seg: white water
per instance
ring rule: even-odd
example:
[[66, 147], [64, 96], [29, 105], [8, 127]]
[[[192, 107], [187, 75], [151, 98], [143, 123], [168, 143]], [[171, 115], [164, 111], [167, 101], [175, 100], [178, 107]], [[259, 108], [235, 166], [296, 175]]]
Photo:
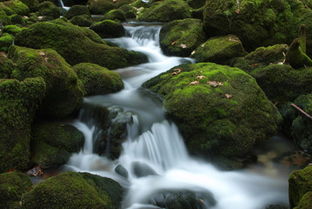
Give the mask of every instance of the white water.
[[[125, 89], [118, 93], [86, 98], [84, 102], [107, 106], [114, 105], [135, 113], [132, 124], [128, 124], [128, 136], [123, 145], [123, 151], [118, 160], [113, 162], [106, 158], [92, 153], [94, 140], [99, 130], [92, 124], [85, 124], [80, 121], [75, 122], [75, 126], [84, 133], [86, 142], [82, 151], [72, 156], [67, 166], [71, 169], [77, 171], [84, 171], [112, 178], [119, 182], [129, 190], [124, 200], [122, 208], [156, 208], [146, 203], [149, 197], [161, 190], [168, 189], [186, 189], [194, 191], [210, 191], [214, 196], [217, 202], [213, 209], [263, 209], [270, 203], [288, 203], [286, 179], [267, 177], [244, 171], [235, 171], [229, 172], [219, 171], [209, 163], [194, 159], [189, 156], [177, 127], [165, 119], [164, 110], [159, 100], [140, 88], [143, 82], [175, 66], [185, 62], [191, 62], [190, 58], [166, 57], [160, 50], [158, 37], [159, 37], [160, 26], [146, 26], [125, 26], [131, 36], [108, 40], [125, 48], [142, 52], [148, 55], [149, 63], [117, 70], [124, 77]], [[158, 174], [138, 178], [133, 172], [133, 162], [145, 163]], [[122, 165], [129, 173], [128, 179], [120, 176], [114, 172], [114, 167], [118, 164]]]
[[67, 11], [68, 9], [69, 11], [70, 7], [65, 6], [63, 2], [63, 0], [59, 0], [59, 3], [62, 8]]

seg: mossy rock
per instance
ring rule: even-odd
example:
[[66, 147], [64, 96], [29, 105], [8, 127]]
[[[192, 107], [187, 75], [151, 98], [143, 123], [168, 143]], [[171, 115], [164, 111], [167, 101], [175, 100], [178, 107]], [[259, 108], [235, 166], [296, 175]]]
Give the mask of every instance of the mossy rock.
[[153, 2], [153, 3], [150, 7], [146, 8], [143, 9], [138, 15], [138, 20], [142, 21], [155, 22], [167, 22], [180, 19], [190, 18], [191, 16], [191, 11], [190, 13], [191, 8], [189, 6], [185, 1], [181, 0], [165, 0], [163, 1], [159, 1]]
[[31, 127], [34, 117], [39, 105], [45, 94], [46, 90], [46, 84], [42, 78], [28, 78], [23, 81], [19, 81], [14, 79], [0, 79], [0, 172], [2, 172], [11, 169], [27, 169], [29, 161], [30, 155], [29, 145], [30, 141]]
[[24, 17], [20, 15], [14, 14], [10, 16], [9, 15], [10, 20], [10, 24], [14, 25], [18, 25], [23, 26], [27, 24], [27, 23], [26, 19], [27, 20], [26, 16]]
[[113, 9], [116, 9], [122, 6], [122, 5], [126, 5], [131, 3], [135, 0], [120, 0], [116, 1], [112, 0], [88, 0], [88, 5], [90, 10], [92, 14], [98, 14], [102, 15]]
[[98, 209], [118, 209], [120, 205], [115, 203], [114, 198], [121, 197], [122, 193], [122, 190], [119, 184], [110, 179], [89, 174], [83, 174], [71, 172], [67, 172], [50, 178], [43, 182], [38, 184], [29, 192], [23, 195], [22, 200], [22, 207], [25, 209], [57, 209], [61, 208], [72, 209], [83, 209], [87, 208]]
[[90, 27], [92, 25], [93, 21], [93, 19], [88, 15], [81, 15], [77, 16], [74, 16], [74, 17], [70, 19], [70, 22], [75, 25], [82, 27]]
[[4, 25], [3, 31], [4, 33], [8, 33], [13, 35], [14, 36], [18, 33], [22, 31], [24, 28], [20, 27], [16, 25], [6, 25], [5, 27]]
[[2, 51], [7, 52], [10, 46], [13, 44], [14, 40], [14, 36], [8, 33], [5, 33], [1, 35], [0, 38], [0, 51]]
[[[289, 47], [288, 52], [287, 50], [286, 58], [285, 62], [290, 65], [294, 68], [300, 68], [305, 67], [312, 66], [312, 59], [306, 54], [305, 49], [306, 46], [301, 46], [300, 45], [300, 39], [298, 38], [294, 40]], [[302, 48], [304, 47], [304, 49]]]
[[83, 15], [89, 15], [90, 17], [90, 12], [87, 6], [83, 5], [75, 5], [71, 7], [64, 15], [67, 19], [70, 19], [76, 16]]
[[47, 20], [50, 19], [55, 19], [60, 17], [61, 13], [61, 12], [60, 8], [56, 6], [56, 5], [49, 1], [44, 1], [38, 5], [38, 14], [41, 16], [45, 16]]
[[285, 62], [285, 54], [286, 56], [288, 46], [285, 44], [279, 44], [275, 45], [266, 47], [260, 47], [244, 56], [245, 57], [237, 58], [232, 64], [233, 66], [239, 68], [248, 72], [250, 72], [255, 69], [267, 66], [271, 64], [276, 64]]
[[91, 25], [90, 28], [90, 29], [94, 31], [98, 34], [103, 38], [114, 38], [121, 37], [125, 35], [125, 30], [122, 24], [113, 20], [102, 20], [104, 21], [97, 22]]
[[178, 66], [146, 82], [143, 86], [157, 93], [164, 98], [164, 105], [168, 114], [177, 124], [185, 138], [186, 143], [191, 152], [197, 154], [209, 155], [236, 156], [243, 156], [251, 150], [255, 144], [264, 141], [276, 133], [281, 117], [275, 106], [270, 102], [252, 77], [240, 69], [209, 63], [199, 63], [197, 64], [188, 64]]
[[260, 46], [272, 45], [280, 43], [290, 43], [297, 35], [298, 26], [309, 18], [304, 16], [311, 13], [310, 9], [305, 7], [300, 1], [286, 0], [281, 1], [277, 0], [242, 0], [238, 1], [234, 0], [207, 0], [204, 12], [204, 24], [205, 30], [208, 36], [231, 34], [238, 36], [247, 50], [252, 50]]
[[168, 55], [183, 56], [189, 56], [193, 50], [205, 41], [205, 34], [203, 30], [203, 25], [201, 20], [188, 18], [186, 19], [173, 21], [164, 25], [160, 32], [160, 45], [164, 53]]
[[305, 194], [312, 191], [312, 166], [307, 166], [306, 168], [292, 172], [292, 173], [289, 178], [289, 194], [290, 204], [291, 208], [298, 206], [298, 205]]
[[206, 2], [206, 0], [186, 0], [186, 1], [191, 7], [196, 9], [200, 8], [204, 6]]
[[236, 57], [240, 57], [246, 54], [246, 53], [239, 38], [233, 35], [226, 35], [228, 36], [215, 37], [208, 40], [204, 43], [197, 47], [192, 54], [192, 57], [196, 59], [196, 61], [201, 62], [212, 62], [220, 64], [225, 64], [229, 62], [229, 60], [230, 60]]
[[15, 43], [18, 45], [35, 48], [51, 48], [55, 50], [60, 54], [72, 65], [78, 64], [84, 62], [94, 63], [110, 69], [114, 69], [139, 64], [147, 61], [147, 57], [140, 53], [116, 47], [109, 46], [93, 31], [89, 29], [76, 26], [68, 22], [59, 19], [49, 22], [37, 23], [19, 33], [16, 37]]
[[0, 10], [2, 10], [8, 15], [18, 14], [21, 15], [26, 15], [29, 13], [29, 9], [28, 6], [21, 1], [17, 0], [13, 0], [9, 1], [6, 1], [0, 2]]
[[79, 78], [82, 82], [84, 86], [86, 91], [86, 95], [93, 95], [102, 94], [113, 93], [119, 91], [123, 88], [123, 83], [121, 78], [119, 74], [115, 72], [109, 71], [108, 69], [95, 64], [87, 63], [83, 63], [76, 65], [73, 67], [77, 74]]
[[33, 12], [37, 11], [39, 3], [39, 1], [37, 0], [20, 0], [26, 5], [27, 5], [31, 12]]
[[136, 18], [136, 8], [130, 5], [124, 4], [126, 5], [123, 5], [119, 8], [122, 12], [123, 10], [124, 16], [125, 14], [126, 19], [131, 19]]
[[5, 12], [5, 11], [0, 9], [0, 23], [1, 21], [3, 25], [11, 24], [11, 22], [10, 18]]
[[103, 18], [106, 19], [118, 21], [122, 22], [126, 20], [126, 19], [125, 15], [123, 11], [119, 9], [113, 9], [106, 13], [105, 14]]
[[22, 194], [30, 190], [32, 185], [30, 178], [26, 175], [20, 172], [12, 172], [4, 173], [0, 174], [0, 207], [3, 209], [13, 209], [12, 205], [19, 205], [20, 199], [21, 201]]
[[45, 80], [47, 87], [46, 95], [40, 107], [40, 114], [43, 116], [53, 118], [63, 118], [68, 116], [75, 112], [81, 105], [83, 94], [82, 86], [75, 72], [67, 62], [55, 51], [51, 49], [39, 49], [39, 50], [15, 46], [10, 48], [9, 57], [16, 63], [17, 67], [12, 73], [12, 77], [21, 80], [30, 77], [41, 77]]
[[297, 207], [293, 208], [296, 209], [308, 209], [312, 208], [312, 191], [311, 191], [309, 192], [308, 192], [304, 195], [303, 196], [300, 201]]
[[11, 74], [15, 67], [14, 63], [4, 55], [0, 55], [0, 79], [7, 79], [11, 77]]
[[89, 0], [63, 0], [63, 2], [65, 5], [66, 6], [71, 7], [77, 5], [86, 5], [88, 1]]
[[288, 65], [277, 64], [273, 64], [266, 67], [254, 69], [251, 73], [251, 75], [256, 78], [257, 82], [266, 94], [270, 100], [281, 103], [294, 100], [294, 99], [303, 94], [307, 94], [312, 92], [312, 83], [310, 82], [312, 78], [312, 68], [308, 68], [294, 69]]

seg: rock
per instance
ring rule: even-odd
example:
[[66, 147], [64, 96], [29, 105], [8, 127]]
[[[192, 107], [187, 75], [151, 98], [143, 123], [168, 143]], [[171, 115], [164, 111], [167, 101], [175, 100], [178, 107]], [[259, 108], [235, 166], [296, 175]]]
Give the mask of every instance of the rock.
[[10, 18], [6, 13], [5, 11], [0, 9], [0, 23], [1, 21], [3, 25], [11, 24], [11, 22]]
[[120, 164], [116, 166], [114, 170], [116, 173], [123, 177], [128, 178], [128, 174], [129, 175], [127, 170], [121, 165]]
[[294, 68], [300, 68], [310, 66], [312, 66], [312, 60], [305, 52], [300, 45], [300, 39], [295, 39], [290, 46], [287, 52], [285, 62], [290, 65]]
[[0, 2], [0, 10], [4, 10], [7, 15], [19, 14], [17, 15], [26, 15], [29, 13], [29, 9], [28, 6], [21, 1], [17, 0], [13, 0], [9, 1], [6, 1]]
[[71, 7], [77, 5], [86, 5], [88, 1], [89, 0], [63, 0], [65, 6]]
[[70, 157], [71, 153], [79, 152], [82, 147], [84, 143], [84, 138], [83, 134], [74, 127], [68, 124], [59, 122], [41, 122], [34, 125], [32, 133], [32, 139], [31, 143], [32, 149], [32, 163], [39, 166], [44, 169], [51, 168], [56, 168], [66, 163]]
[[41, 76], [45, 80], [47, 87], [46, 95], [40, 107], [40, 114], [45, 117], [54, 118], [63, 118], [68, 116], [75, 112], [81, 105], [83, 93], [82, 91], [82, 87], [75, 72], [67, 62], [55, 51], [51, 49], [37, 49], [39, 50], [15, 46], [10, 48], [9, 57], [15, 62], [18, 67], [13, 72], [11, 76], [20, 80], [31, 77]]
[[126, 20], [126, 19], [125, 15], [122, 10], [118, 9], [115, 9], [111, 10], [108, 12], [104, 14], [103, 19], [107, 19], [111, 20], [120, 21], [122, 22]]
[[3, 33], [0, 37], [0, 51], [2, 51], [7, 52], [10, 46], [13, 44], [14, 40], [14, 36], [10, 35], [12, 34], [7, 33]]
[[113, 0], [88, 0], [88, 3], [90, 10], [92, 14], [100, 14], [100, 15], [104, 14], [109, 11], [113, 9], [115, 9], [122, 6], [122, 5], [126, 5], [131, 3], [135, 0], [117, 0], [119, 1]]
[[81, 173], [68, 172], [52, 177], [38, 184], [30, 191], [24, 194], [22, 198], [22, 207], [26, 209], [56, 209], [60, 208], [73, 209], [98, 208], [109, 208], [116, 209], [120, 207], [121, 198], [122, 194], [122, 190], [119, 184], [110, 179], [86, 173]]
[[90, 16], [90, 12], [87, 6], [83, 5], [75, 5], [71, 7], [64, 15], [67, 19], [70, 19], [76, 16], [82, 15], [86, 15]]
[[3, 32], [6, 33], [8, 33], [14, 36], [18, 33], [22, 31], [24, 28], [18, 27], [20, 26], [12, 25], [7, 25], [3, 28]]
[[[312, 189], [312, 166], [307, 166], [306, 168], [299, 170], [293, 171], [289, 178], [289, 194], [290, 204], [291, 208], [295, 208], [296, 206], [301, 209], [304, 209], [302, 208], [297, 206], [300, 204], [305, 204], [303, 203], [307, 201], [303, 201], [308, 197], [304, 194], [308, 194], [308, 196], [312, 195], [307, 193], [311, 193]], [[312, 205], [310, 204], [307, 208], [311, 208]], [[311, 203], [311, 202], [312, 201], [308, 202]], [[303, 200], [302, 202], [300, 201]]]
[[11, 61], [13, 60], [8, 59], [6, 55], [2, 54], [0, 54], [0, 79], [7, 79], [11, 77], [11, 74], [15, 67], [13, 62]]
[[78, 16], [74, 16], [74, 17], [70, 19], [70, 22], [75, 25], [82, 27], [90, 27], [92, 25], [93, 21], [93, 20], [90, 16], [86, 15], [80, 15]]
[[197, 9], [203, 7], [205, 5], [206, 1], [207, 0], [187, 0], [186, 2], [193, 8]]
[[16, 25], [20, 25], [22, 26], [27, 24], [27, 19], [24, 17], [20, 15], [14, 14], [15, 15], [11, 15], [10, 18], [10, 24]]
[[162, 96], [164, 100], [164, 105], [170, 118], [176, 122], [185, 139], [187, 146], [192, 153], [208, 155], [237, 156], [243, 156], [251, 150], [255, 144], [264, 141], [276, 133], [281, 117], [274, 105], [268, 99], [252, 77], [240, 69], [209, 63], [200, 63], [196, 64], [188, 64], [178, 66], [146, 82], [143, 86]]
[[21, 172], [18, 172], [14, 171], [16, 172], [12, 172], [4, 173], [0, 174], [0, 207], [3, 209], [9, 209], [18, 208], [16, 207], [12, 207], [15, 206], [19, 206], [19, 203], [21, 199], [23, 193], [27, 192], [31, 187], [32, 183], [29, 177]]
[[190, 9], [191, 9], [187, 3], [185, 1], [181, 0], [165, 0], [163, 1], [159, 1], [153, 2], [153, 4], [149, 7], [148, 8], [144, 8], [144, 10], [138, 14], [138, 20], [143, 21], [154, 22], [152, 21], [159, 22], [167, 22], [180, 19], [190, 18], [191, 16]]
[[104, 106], [99, 105], [90, 103], [84, 103], [81, 109], [79, 117], [81, 121], [89, 125], [90, 126], [94, 126], [98, 127], [103, 130], [104, 130], [108, 129], [110, 122], [110, 113], [108, 109]]
[[192, 53], [192, 57], [196, 59], [199, 62], [212, 62], [220, 64], [224, 64], [228, 62], [230, 60], [236, 57], [240, 57], [245, 55], [246, 53], [239, 38], [233, 35], [226, 35], [228, 36], [215, 37], [208, 40], [195, 49]]
[[104, 21], [97, 22], [91, 25], [90, 28], [90, 29], [94, 31], [98, 34], [103, 38], [114, 38], [121, 37], [125, 35], [125, 30], [122, 24], [113, 20], [102, 20]]
[[60, 8], [56, 6], [56, 5], [49, 1], [44, 1], [38, 5], [38, 12], [39, 16], [45, 16], [45, 20], [50, 20], [58, 18], [61, 16], [61, 12]]
[[119, 9], [123, 12], [126, 19], [129, 19], [136, 18], [136, 11], [135, 7], [134, 7], [130, 5], [124, 4], [126, 5], [122, 5]]
[[164, 53], [168, 55], [179, 56], [185, 57], [190, 55], [193, 50], [205, 41], [205, 34], [203, 30], [203, 25], [201, 20], [188, 18], [183, 20], [176, 20], [165, 24], [162, 28], [160, 32], [160, 45]]
[[303, 196], [300, 201], [297, 207], [293, 208], [296, 209], [310, 209], [312, 206], [312, 191], [311, 191], [309, 192], [308, 192], [304, 195]]
[[109, 71], [108, 69], [95, 64], [87, 63], [81, 63], [79, 64], [74, 66], [73, 68], [82, 82], [84, 86], [86, 93], [87, 96], [92, 95], [104, 94], [113, 93], [119, 91], [123, 88], [123, 83], [121, 78], [119, 74], [115, 72]]
[[120, 48], [107, 45], [96, 33], [91, 30], [73, 25], [70, 23], [60, 19], [48, 22], [37, 23], [19, 33], [16, 37], [15, 43], [18, 45], [35, 48], [51, 48], [55, 50], [66, 59], [67, 62], [72, 65], [78, 64], [84, 62], [94, 63], [110, 69], [114, 69], [142, 63], [147, 61], [147, 57], [140, 53]]
[[37, 11], [39, 3], [39, 1], [37, 0], [21, 0], [26, 6], [27, 4], [27, 7], [31, 10], [29, 11], [33, 12]]
[[140, 178], [142, 177], [158, 175], [158, 173], [152, 168], [147, 164], [142, 162], [137, 161], [132, 163], [132, 172], [136, 177]]
[[36, 77], [38, 78], [28, 78], [23, 81], [19, 81], [14, 79], [0, 79], [0, 172], [12, 169], [27, 169], [30, 156], [30, 148], [29, 148], [31, 129], [31, 125], [33, 121], [35, 113], [39, 107], [40, 102], [44, 97], [46, 90], [46, 84], [42, 78]]
[[213, 207], [216, 203], [216, 201], [213, 196], [214, 195], [209, 192], [195, 192], [187, 190], [180, 190], [176, 191], [164, 190], [166, 191], [161, 191], [151, 196], [148, 202], [149, 203], [157, 206], [161, 208], [174, 209], [187, 209], [191, 208], [198, 209], [205, 209]]
[[251, 72], [251, 75], [256, 78], [257, 82], [266, 94], [270, 100], [281, 103], [293, 100], [300, 95], [310, 93], [312, 90], [312, 86], [311, 82], [312, 76], [312, 68], [308, 68], [294, 69], [288, 65], [273, 64], [266, 67], [258, 68]]
[[249, 72], [257, 68], [265, 67], [271, 64], [283, 64], [285, 61], [285, 57], [287, 52], [288, 46], [285, 44], [279, 44], [275, 45], [266, 47], [260, 47], [253, 51], [247, 54], [246, 56], [238, 58], [232, 63], [233, 66]]

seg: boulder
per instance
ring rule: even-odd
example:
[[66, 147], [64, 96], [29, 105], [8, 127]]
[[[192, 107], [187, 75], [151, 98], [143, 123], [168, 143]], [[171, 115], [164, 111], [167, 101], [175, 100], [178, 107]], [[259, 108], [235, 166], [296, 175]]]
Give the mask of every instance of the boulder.
[[22, 31], [24, 28], [20, 27], [16, 25], [6, 25], [5, 27], [4, 25], [3, 31], [4, 33], [8, 33], [14, 36], [18, 33]]
[[276, 133], [281, 117], [275, 106], [270, 102], [252, 77], [240, 69], [209, 63], [199, 63], [197, 64], [188, 64], [178, 66], [146, 82], [143, 86], [158, 94], [163, 97], [168, 116], [176, 122], [185, 139], [187, 146], [192, 153], [208, 155], [237, 156], [242, 156], [249, 152], [255, 144], [264, 141]]
[[165, 24], [162, 28], [160, 32], [160, 45], [164, 53], [168, 55], [179, 56], [190, 56], [191, 52], [202, 43], [205, 41], [205, 34], [203, 30], [203, 25], [201, 20], [188, 18], [181, 20], [176, 20]]
[[22, 208], [27, 209], [57, 209], [61, 208], [72, 209], [86, 209], [84, 208], [100, 209], [104, 208], [119, 209], [122, 195], [122, 189], [119, 184], [110, 179], [86, 173], [81, 173], [67, 172], [62, 174], [52, 177], [38, 184], [30, 191], [24, 194], [22, 198]]
[[123, 5], [126, 5], [131, 3], [135, 0], [117, 0], [119, 1], [111, 0], [88, 0], [88, 4], [91, 12], [93, 14], [98, 14], [102, 15], [109, 11], [113, 9], [115, 9]]
[[156, 171], [151, 167], [147, 164], [142, 162], [136, 161], [134, 162], [133, 162], [131, 166], [132, 166], [132, 172], [135, 176], [139, 178], [143, 177], [150, 176], [158, 175]]
[[75, 5], [71, 7], [64, 15], [67, 19], [70, 19], [76, 16], [82, 15], [86, 15], [90, 16], [90, 12], [87, 6], [83, 5]]
[[38, 15], [40, 16], [44, 16], [45, 18], [45, 20], [50, 20], [58, 18], [61, 16], [61, 12], [60, 8], [56, 6], [56, 5], [49, 1], [44, 1], [38, 5]]
[[[305, 168], [300, 170], [296, 170], [292, 172], [289, 178], [289, 194], [290, 204], [291, 208], [296, 208], [300, 209], [307, 208], [311, 208], [311, 201], [307, 201], [307, 197], [311, 197], [312, 185], [312, 166], [308, 166]], [[301, 205], [309, 204], [308, 207], [301, 207], [297, 206], [300, 204]]]
[[32, 186], [32, 182], [28, 176], [20, 172], [12, 172], [4, 173], [0, 174], [0, 207], [3, 209], [12, 209], [19, 208], [20, 204], [19, 203], [21, 199], [23, 193], [27, 192]]
[[103, 38], [114, 38], [121, 37], [125, 35], [125, 30], [122, 24], [113, 20], [102, 20], [104, 21], [97, 22], [91, 25], [90, 28], [90, 29], [94, 31], [98, 34]]
[[0, 51], [2, 51], [7, 52], [10, 46], [13, 44], [14, 40], [14, 36], [8, 33], [3, 33], [0, 37]]
[[70, 19], [70, 22], [75, 25], [82, 27], [90, 27], [92, 25], [93, 21], [93, 20], [90, 16], [86, 15], [77, 15], [79, 16], [74, 16], [74, 17]]
[[120, 48], [107, 45], [96, 33], [91, 30], [73, 25], [70, 23], [60, 19], [53, 21], [33, 24], [28, 28], [19, 33], [16, 37], [15, 43], [22, 46], [36, 48], [51, 48], [55, 50], [66, 59], [67, 62], [72, 65], [78, 64], [84, 62], [94, 63], [110, 69], [114, 69], [142, 63], [147, 61], [147, 57], [140, 53]]
[[80, 63], [80, 64], [73, 66], [73, 68], [82, 82], [85, 90], [86, 92], [85, 94], [89, 96], [90, 95], [104, 94], [113, 93], [119, 91], [123, 88], [123, 83], [121, 78], [119, 74], [115, 72], [109, 71], [108, 69], [95, 64], [87, 63]]
[[225, 64], [229, 62], [229, 60], [230, 60], [236, 57], [240, 57], [245, 55], [246, 53], [239, 38], [233, 35], [226, 35], [228, 36], [215, 37], [208, 40], [204, 43], [197, 47], [192, 53], [192, 57], [196, 59], [196, 61], [201, 62], [212, 62], [220, 64]]
[[304, 195], [303, 196], [300, 200], [299, 204], [293, 209], [310, 209], [312, 206], [312, 191], [308, 192]]
[[16, 63], [17, 67], [12, 73], [12, 77], [20, 80], [26, 78], [39, 76], [44, 78], [47, 88], [46, 95], [40, 107], [40, 114], [43, 116], [53, 118], [63, 118], [68, 116], [75, 112], [81, 105], [83, 95], [82, 86], [75, 72], [67, 62], [55, 51], [51, 49], [33, 49], [15, 46], [10, 48], [9, 57]]
[[142, 21], [155, 22], [167, 22], [180, 19], [190, 18], [191, 16], [191, 11], [190, 13], [191, 8], [189, 6], [185, 1], [181, 0], [165, 0], [161, 1], [156, 1], [149, 7], [143, 9], [138, 15], [138, 20]]
[[31, 126], [36, 112], [39, 107], [40, 102], [44, 97], [46, 90], [46, 84], [42, 78], [36, 77], [38, 78], [28, 78], [23, 81], [19, 81], [14, 79], [0, 79], [0, 172], [12, 169], [27, 169], [28, 167], [30, 155], [30, 146], [29, 148], [31, 133]]
[[14, 63], [4, 55], [0, 54], [0, 79], [7, 79], [11, 77], [11, 74], [15, 67]]
[[12, 0], [10, 1], [6, 1], [0, 2], [0, 10], [4, 11], [7, 15], [11, 15], [15, 14], [22, 15], [27, 15], [30, 11], [27, 5], [22, 2], [23, 1], [17, 0]]
[[108, 12], [104, 14], [103, 19], [107, 19], [111, 20], [120, 21], [122, 22], [126, 20], [126, 19], [125, 15], [123, 11], [119, 9], [115, 9], [111, 10]]
[[123, 12], [126, 19], [129, 19], [136, 18], [136, 12], [137, 12], [136, 8], [130, 5], [126, 4], [124, 5], [122, 5], [119, 9]]
[[303, 94], [309, 94], [312, 90], [312, 86], [311, 82], [312, 76], [312, 68], [308, 68], [294, 69], [291, 66], [283, 64], [272, 64], [265, 67], [256, 69], [251, 72], [251, 75], [256, 78], [257, 82], [266, 94], [270, 100], [281, 103], [294, 100], [294, 99]]

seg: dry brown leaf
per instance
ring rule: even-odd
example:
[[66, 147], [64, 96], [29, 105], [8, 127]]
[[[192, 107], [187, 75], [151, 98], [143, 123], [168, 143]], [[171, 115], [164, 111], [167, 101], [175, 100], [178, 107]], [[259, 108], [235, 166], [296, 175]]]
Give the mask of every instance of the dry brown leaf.
[[228, 99], [230, 99], [234, 96], [230, 94], [229, 94], [225, 94], [225, 97]]
[[198, 85], [199, 83], [199, 81], [193, 81], [188, 84], [190, 85]]
[[42, 51], [40, 51], [39, 54], [41, 56], [45, 56], [46, 54]]
[[185, 48], [187, 48], [187, 45], [185, 44], [180, 44], [180, 47], [184, 49]]
[[213, 87], [223, 86], [223, 83], [222, 82], [214, 81], [208, 81], [207, 84]]
[[173, 70], [175, 72], [172, 72], [172, 75], [179, 75], [177, 74], [181, 73], [182, 69], [181, 68], [177, 68]]
[[200, 75], [196, 77], [197, 79], [201, 80], [205, 78], [206, 78], [206, 76]]

